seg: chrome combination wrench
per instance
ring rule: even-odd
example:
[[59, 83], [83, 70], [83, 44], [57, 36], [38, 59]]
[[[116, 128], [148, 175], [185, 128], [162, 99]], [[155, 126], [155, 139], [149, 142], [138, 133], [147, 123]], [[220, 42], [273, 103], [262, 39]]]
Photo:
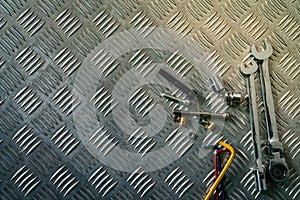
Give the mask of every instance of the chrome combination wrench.
[[259, 127], [258, 111], [257, 106], [256, 98], [255, 75], [258, 71], [258, 66], [256, 62], [252, 59], [246, 66], [244, 63], [241, 63], [240, 70], [242, 74], [246, 77], [247, 90], [249, 101], [250, 124], [251, 126], [252, 137], [254, 153], [254, 156], [256, 167], [254, 170], [255, 175], [256, 183], [258, 190], [265, 190], [267, 189], [266, 182], [266, 172], [264, 164], [263, 166], [262, 147], [262, 142]]
[[[262, 51], [258, 52], [254, 44], [251, 48], [251, 53], [255, 60], [251, 59], [247, 67], [243, 62], [240, 67], [240, 70], [247, 80], [247, 90], [249, 98], [250, 117], [253, 143], [254, 145], [254, 155], [256, 163], [256, 168], [254, 169], [257, 186], [258, 191], [267, 190], [266, 181], [266, 174], [275, 182], [282, 182], [288, 180], [288, 168], [283, 155], [283, 146], [279, 139], [278, 135], [274, 103], [272, 92], [269, 69], [268, 63], [269, 59], [273, 52], [272, 46], [266, 41], [264, 41], [265, 46]], [[264, 166], [264, 159], [263, 155], [264, 143], [261, 139], [261, 136], [259, 130], [259, 123], [256, 99], [256, 91], [254, 78], [257, 71], [259, 76], [264, 107], [264, 114], [267, 136], [267, 146], [265, 146], [267, 150], [267, 160], [268, 166]]]
[[282, 182], [288, 180], [288, 167], [285, 161], [283, 154], [283, 147], [282, 142], [279, 140], [276, 119], [276, 116], [271, 84], [269, 69], [269, 57], [273, 54], [273, 49], [271, 45], [266, 41], [264, 41], [265, 46], [263, 51], [258, 52], [254, 44], [251, 49], [252, 54], [257, 61], [262, 63], [260, 69], [259, 68], [260, 75], [261, 91], [263, 100], [264, 108], [264, 114], [266, 126], [267, 136], [268, 158], [269, 160], [268, 165], [268, 169], [269, 175], [272, 180], [276, 182]]

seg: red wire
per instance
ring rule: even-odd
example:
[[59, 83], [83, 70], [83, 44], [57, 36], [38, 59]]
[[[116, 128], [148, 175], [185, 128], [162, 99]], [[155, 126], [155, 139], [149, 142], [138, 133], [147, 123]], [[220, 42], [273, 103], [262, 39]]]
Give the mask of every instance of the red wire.
[[[218, 177], [218, 175], [219, 171], [218, 173], [217, 160], [217, 149], [214, 153], [214, 173], [215, 181]], [[219, 190], [217, 187], [216, 191], [215, 200], [216, 200], [220, 199], [217, 197], [219, 197], [218, 192], [219, 194]]]
[[[221, 153], [229, 152], [229, 150], [227, 149], [217, 149], [216, 151], [215, 149], [214, 156], [214, 173], [215, 179], [217, 179], [219, 175], [218, 164], [217, 166], [218, 160], [218, 155]], [[215, 198], [217, 200], [219, 199], [219, 190], [217, 187]]]

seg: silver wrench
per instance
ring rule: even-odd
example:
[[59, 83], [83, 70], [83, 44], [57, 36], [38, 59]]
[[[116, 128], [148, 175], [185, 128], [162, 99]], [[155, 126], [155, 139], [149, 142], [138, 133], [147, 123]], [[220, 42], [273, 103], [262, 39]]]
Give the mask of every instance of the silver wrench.
[[262, 147], [262, 143], [260, 135], [259, 126], [258, 114], [256, 98], [256, 91], [255, 82], [254, 77], [255, 79], [255, 74], [258, 70], [258, 66], [256, 62], [254, 60], [250, 60], [250, 62], [247, 66], [243, 63], [241, 63], [240, 68], [240, 70], [245, 77], [246, 77], [247, 83], [247, 91], [250, 103], [249, 104], [250, 121], [251, 125], [252, 137], [254, 153], [254, 156], [256, 164], [256, 168], [254, 169], [256, 182], [257, 184], [256, 186], [259, 191], [268, 189], [267, 188], [266, 184], [265, 167], [263, 166]]
[[283, 156], [283, 146], [279, 139], [278, 135], [275, 110], [273, 97], [272, 92], [268, 62], [270, 57], [273, 53], [273, 49], [269, 42], [265, 41], [264, 43], [265, 45], [264, 50], [258, 52], [254, 44], [251, 48], [252, 55], [258, 60], [263, 60], [260, 71], [261, 90], [264, 104], [264, 112], [266, 124], [268, 140], [269, 154], [269, 165], [268, 169], [270, 178], [276, 182], [282, 182], [288, 180], [288, 169], [287, 165]]

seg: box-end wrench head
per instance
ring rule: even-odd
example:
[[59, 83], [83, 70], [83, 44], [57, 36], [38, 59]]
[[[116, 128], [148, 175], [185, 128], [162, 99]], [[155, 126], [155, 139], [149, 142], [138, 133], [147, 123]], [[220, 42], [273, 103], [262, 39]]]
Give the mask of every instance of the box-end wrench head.
[[249, 60], [251, 61], [245, 65], [246, 64], [242, 63], [240, 65], [240, 70], [242, 74], [246, 76], [249, 75], [254, 74], [256, 71], [257, 73], [258, 67], [257, 63], [253, 60]]
[[268, 170], [270, 178], [275, 182], [285, 182], [289, 177], [289, 170], [284, 159], [280, 157], [279, 153], [278, 151], [278, 155], [275, 155], [275, 158], [270, 160], [269, 163]]
[[257, 49], [255, 45], [252, 45], [251, 50], [252, 55], [257, 59], [259, 60], [263, 60], [268, 58], [272, 55], [273, 51], [273, 49], [270, 43], [266, 40], [264, 40], [264, 49], [261, 51], [257, 51]]

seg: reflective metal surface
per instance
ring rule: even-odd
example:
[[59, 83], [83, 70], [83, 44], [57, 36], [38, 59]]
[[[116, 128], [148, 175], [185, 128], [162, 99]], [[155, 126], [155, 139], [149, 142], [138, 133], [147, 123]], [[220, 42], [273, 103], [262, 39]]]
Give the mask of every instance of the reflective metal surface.
[[[225, 177], [227, 199], [300, 199], [300, 128], [300, 2], [296, 0], [269, 0], [263, 1], [227, 0], [223, 1], [201, 0], [116, 0], [112, 1], [86, 0], [0, 0], [0, 199], [186, 199], [202, 199], [213, 182], [213, 149], [203, 148], [209, 143], [214, 143], [221, 138], [235, 148], [236, 156]], [[254, 177], [251, 169], [254, 165], [249, 117], [246, 100], [240, 106], [228, 108], [211, 93], [204, 81], [216, 73], [221, 76], [227, 90], [246, 93], [245, 79], [239, 71], [240, 62], [249, 54], [252, 43], [259, 46], [266, 38], [274, 50], [269, 62], [273, 96], [276, 109], [276, 118], [279, 138], [282, 142], [289, 171], [289, 180], [284, 183], [268, 182], [268, 190], [260, 193], [255, 189]], [[140, 77], [147, 76], [157, 69], [153, 63], [165, 63], [171, 71], [189, 81], [191, 88], [208, 95], [198, 102], [205, 101], [214, 112], [227, 110], [236, 117], [222, 123], [222, 132], [208, 133], [196, 123], [191, 125], [199, 128], [190, 132], [181, 131], [172, 120], [172, 109], [180, 106], [163, 100], [159, 95], [165, 88], [148, 85], [140, 89], [136, 88], [136, 93], [128, 95], [132, 119], [122, 116], [122, 99], [114, 89], [120, 87], [124, 92], [135, 80], [123, 75], [135, 68]], [[196, 70], [198, 66], [177, 52], [143, 48], [128, 52], [117, 59], [99, 49], [103, 42], [127, 30], [135, 29], [145, 38], [158, 28], [166, 28], [176, 33], [179, 39], [192, 41], [191, 55], [201, 60], [206, 71]], [[140, 159], [149, 159], [145, 166], [132, 162], [127, 154], [112, 159], [112, 153], [117, 149], [138, 153]], [[97, 83], [89, 85], [89, 80], [93, 80], [93, 74], [86, 73], [87, 63], [94, 64], [91, 58], [98, 54], [97, 70], [103, 74]], [[138, 124], [136, 132], [127, 133], [112, 119], [121, 113], [118, 119], [128, 125], [135, 120]], [[117, 53], [135, 41], [129, 37], [117, 39], [119, 50], [114, 43], [110, 43]], [[154, 131], [157, 126], [162, 130], [156, 134], [144, 134], [140, 127], [148, 125], [150, 119]], [[97, 114], [92, 118], [81, 109], [83, 105], [91, 105]], [[153, 116], [148, 112], [159, 104], [164, 105], [163, 109], [156, 109]], [[259, 116], [263, 111], [262, 98], [258, 97]], [[172, 90], [177, 97], [187, 97], [181, 91]], [[165, 152], [157, 151], [165, 146], [169, 148]], [[171, 46], [177, 42], [166, 39]], [[93, 127], [92, 119], [100, 123]], [[80, 90], [83, 82], [86, 90]], [[81, 123], [91, 125], [80, 127]], [[262, 123], [260, 131], [265, 131]], [[95, 155], [96, 149], [100, 156]], [[151, 152], [157, 152], [151, 157]]]

